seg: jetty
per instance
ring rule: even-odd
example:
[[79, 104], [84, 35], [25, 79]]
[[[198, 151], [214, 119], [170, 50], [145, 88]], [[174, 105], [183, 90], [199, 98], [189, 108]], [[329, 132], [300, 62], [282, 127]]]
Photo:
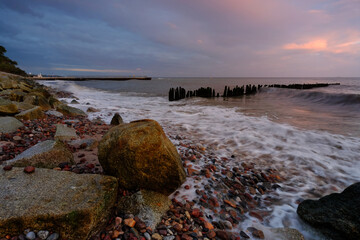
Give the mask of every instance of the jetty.
[[38, 77], [39, 76], [35, 76], [33, 77], [28, 77], [28, 79], [37, 80], [55, 80], [74, 81], [80, 81], [99, 80], [118, 81], [137, 80], [150, 80], [153, 78], [149, 77], [145, 76], [146, 77], [58, 77], [54, 76], [48, 77], [44, 76]]
[[[327, 87], [331, 85], [340, 85], [340, 83], [315, 83], [313, 84], [290, 84], [286, 85], [284, 84], [260, 85], [244, 85], [240, 87], [238, 86], [232, 88], [225, 86], [223, 93], [221, 97], [225, 98], [234, 97], [238, 97], [250, 95], [253, 95], [259, 92], [261, 88], [288, 88], [292, 89], [305, 90], [315, 88]], [[210, 87], [205, 87], [207, 88], [202, 87], [196, 90], [192, 91], [187, 91], [181, 87], [175, 88], [170, 88], [168, 96], [169, 101], [175, 101], [187, 98], [196, 97], [211, 98], [220, 97], [220, 93], [216, 93], [216, 91]]]

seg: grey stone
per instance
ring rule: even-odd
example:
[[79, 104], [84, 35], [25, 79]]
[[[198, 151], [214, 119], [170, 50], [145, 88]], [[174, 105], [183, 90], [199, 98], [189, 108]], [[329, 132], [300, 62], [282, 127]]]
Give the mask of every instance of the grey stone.
[[17, 119], [13, 117], [0, 117], [0, 132], [3, 133], [9, 133], [14, 132], [19, 128], [25, 125], [21, 122]]
[[142, 190], [130, 196], [122, 197], [118, 202], [117, 208], [119, 212], [127, 214], [133, 214], [137, 216], [145, 222], [147, 226], [149, 226], [153, 229], [155, 229], [156, 225], [161, 221], [162, 217], [166, 212], [171, 204], [171, 202], [167, 196], [160, 193], [144, 190]]
[[27, 233], [26, 235], [26, 239], [30, 240], [34, 240], [36, 238], [36, 234], [35, 233], [31, 231], [32, 232]]
[[167, 236], [163, 237], [163, 240], [174, 240], [175, 238], [175, 236]]
[[54, 110], [49, 110], [44, 113], [50, 116], [61, 117], [65, 116], [62, 114], [63, 113]]
[[57, 124], [56, 127], [55, 139], [61, 140], [62, 141], [66, 141], [78, 138], [77, 133], [76, 135], [76, 130], [72, 128], [70, 128], [65, 125], [61, 124]]
[[147, 240], [151, 240], [151, 237], [149, 233], [145, 232], [144, 235], [145, 239]]
[[[59, 233], [63, 239], [76, 239], [83, 240], [87, 239], [106, 224], [106, 220], [116, 200], [117, 190], [117, 180], [112, 177], [102, 175], [88, 174], [76, 174], [71, 172], [37, 168], [33, 174], [27, 174], [23, 172], [23, 168], [15, 168], [10, 171], [5, 171], [0, 168], [0, 236], [8, 234], [13, 236], [22, 232], [24, 225], [31, 229], [47, 229]], [[56, 239], [49, 235], [48, 239]]]
[[50, 235], [47, 239], [48, 240], [57, 240], [59, 238], [59, 234], [58, 233], [54, 233]]
[[59, 164], [65, 162], [69, 162], [70, 164], [74, 164], [74, 160], [73, 155], [70, 151], [62, 142], [58, 141], [50, 140], [46, 140], [48, 141], [41, 142], [30, 148], [26, 150], [17, 156], [13, 159], [5, 162], [5, 164], [14, 166], [19, 167], [24, 167], [30, 165], [35, 167], [48, 168], [53, 168], [58, 167]]
[[37, 235], [40, 239], [45, 240], [46, 240], [49, 235], [49, 231], [43, 230], [42, 230], [38, 232]]

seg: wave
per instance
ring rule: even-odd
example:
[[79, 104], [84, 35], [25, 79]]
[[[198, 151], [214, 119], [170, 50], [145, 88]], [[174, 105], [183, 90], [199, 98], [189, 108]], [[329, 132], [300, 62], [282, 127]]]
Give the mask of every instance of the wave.
[[267, 89], [263, 89], [262, 93], [263, 92], [270, 94], [275, 94], [278, 96], [287, 97], [295, 99], [299, 99], [304, 100], [308, 102], [320, 104], [349, 106], [360, 105], [360, 94], [344, 93], [332, 93], [326, 92], [301, 90], [285, 89], [279, 89], [269, 88]]

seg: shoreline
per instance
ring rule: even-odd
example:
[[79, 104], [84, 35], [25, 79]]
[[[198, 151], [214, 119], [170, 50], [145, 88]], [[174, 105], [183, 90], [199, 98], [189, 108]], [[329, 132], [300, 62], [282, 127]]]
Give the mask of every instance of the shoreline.
[[[222, 162], [231, 161], [232, 156], [219, 158], [208, 154], [205, 147], [198, 145], [182, 136], [172, 136], [169, 132], [168, 135], [172, 141], [178, 141], [176, 145], [187, 173], [187, 182], [180, 187], [173, 195], [172, 203], [167, 215], [163, 216], [163, 220], [157, 228], [141, 232], [144, 228], [138, 229], [146, 239], [145, 232], [152, 235], [157, 234], [161, 237], [171, 237], [187, 240], [204, 237], [213, 238], [217, 236], [224, 240], [262, 234], [262, 230], [252, 227], [236, 233], [233, 232], [240, 223], [246, 219], [251, 218], [257, 219], [259, 223], [263, 222], [268, 214], [260, 205], [265, 199], [265, 205], [271, 203], [271, 199], [267, 199], [266, 193], [280, 187], [281, 177], [276, 174], [276, 170], [270, 169], [263, 171], [258, 169], [252, 164], [243, 164], [237, 168], [227, 169], [222, 167]], [[5, 156], [16, 157], [9, 153], [14, 152], [19, 154], [34, 145], [38, 142], [54, 138], [56, 130], [53, 126], [57, 123], [65, 124], [75, 129], [78, 136], [83, 140], [94, 137], [100, 140], [103, 135], [111, 126], [100, 122], [94, 123], [85, 117], [47, 117], [43, 120], [24, 120], [26, 131], [22, 129], [14, 134], [1, 134], [2, 141], [12, 142], [15, 146], [6, 148], [4, 152], [10, 154]], [[54, 169], [60, 171], [71, 171], [78, 174], [85, 173], [102, 174], [101, 167], [97, 160], [96, 148], [87, 149], [87, 144], [76, 146], [67, 144], [74, 156], [75, 165], [64, 164]], [[92, 239], [107, 239], [106, 236], [114, 235], [117, 226], [113, 226], [118, 216], [124, 219], [131, 219], [136, 216], [118, 214], [113, 217], [109, 222], [108, 226]], [[175, 199], [181, 196], [182, 189], [193, 189], [196, 195], [195, 201], [188, 201], [184, 198], [179, 200]], [[122, 226], [122, 235], [127, 236], [125, 239], [136, 237], [133, 227]], [[25, 147], [16, 149], [19, 141], [25, 141], [32, 133], [35, 140]], [[58, 96], [72, 98], [71, 94], [63, 92], [58, 92]], [[202, 179], [208, 183], [204, 186], [193, 184], [188, 184], [188, 182], [199, 183]], [[121, 195], [126, 196], [132, 194], [124, 189]], [[228, 189], [224, 192], [218, 192], [214, 189]], [[32, 132], [40, 128], [38, 136]], [[199, 161], [208, 163], [199, 165]], [[268, 234], [272, 234], [263, 229]]]

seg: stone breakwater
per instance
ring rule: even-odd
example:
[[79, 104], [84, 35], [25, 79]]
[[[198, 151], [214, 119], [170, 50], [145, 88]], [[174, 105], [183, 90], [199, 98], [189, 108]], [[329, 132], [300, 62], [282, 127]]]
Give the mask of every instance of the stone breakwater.
[[[294, 229], [283, 228], [277, 229], [267, 228], [267, 218], [271, 212], [271, 206], [276, 199], [273, 194], [285, 181], [274, 168], [260, 169], [253, 163], [244, 161], [238, 166], [230, 167], [227, 163], [237, 156], [219, 157], [213, 154], [210, 147], [201, 145], [185, 136], [161, 133], [166, 140], [168, 136], [174, 145], [180, 169], [185, 169], [186, 181], [182, 185], [185, 175], [169, 190], [164, 191], [135, 184], [142, 179], [148, 179], [141, 174], [154, 174], [150, 168], [139, 166], [122, 166], [120, 162], [115, 166], [106, 166], [104, 171], [98, 159], [98, 146], [111, 127], [98, 119], [91, 122], [83, 111], [68, 106], [56, 98], [75, 103], [76, 98], [68, 93], [45, 88], [35, 83], [18, 79], [12, 76], [2, 76], [0, 94], [4, 101], [1, 120], [8, 126], [1, 128], [1, 148], [0, 161], [2, 165], [0, 185], [0, 204], [3, 210], [17, 208], [21, 211], [7, 211], [0, 216], [0, 239], [88, 239], [175, 240], [220, 239], [224, 240], [257, 239], [303, 239], [302, 235]], [[141, 144], [140, 137], [127, 142], [120, 136], [128, 136], [122, 132], [114, 135], [118, 142], [113, 148], [127, 146], [130, 152], [138, 152], [134, 146], [149, 143], [149, 150], [163, 145], [152, 138], [146, 139]], [[122, 184], [119, 189], [117, 179], [106, 175], [112, 175], [112, 168], [122, 168], [131, 170], [130, 185]], [[117, 116], [113, 123], [119, 131], [128, 130], [128, 126], [136, 123], [122, 123]], [[73, 155], [62, 160], [64, 156], [58, 151], [57, 142]], [[36, 161], [43, 163], [43, 159], [49, 159], [53, 165], [35, 165]], [[20, 113], [40, 106], [41, 114], [37, 108], [34, 114]], [[126, 159], [132, 158], [128, 153], [119, 153]], [[21, 190], [27, 180], [29, 188]], [[33, 199], [29, 193], [40, 193]], [[97, 110], [89, 106], [89, 112]], [[114, 150], [106, 150], [105, 156]], [[75, 209], [72, 203], [79, 203]], [[250, 220], [252, 224], [242, 225]], [[118, 178], [122, 177], [124, 173], [120, 172]], [[175, 189], [171, 196], [166, 195]], [[157, 156], [148, 152], [148, 156]], [[156, 127], [150, 129], [158, 131]], [[172, 147], [165, 147], [165, 151]], [[134, 172], [135, 167], [140, 168]]]

